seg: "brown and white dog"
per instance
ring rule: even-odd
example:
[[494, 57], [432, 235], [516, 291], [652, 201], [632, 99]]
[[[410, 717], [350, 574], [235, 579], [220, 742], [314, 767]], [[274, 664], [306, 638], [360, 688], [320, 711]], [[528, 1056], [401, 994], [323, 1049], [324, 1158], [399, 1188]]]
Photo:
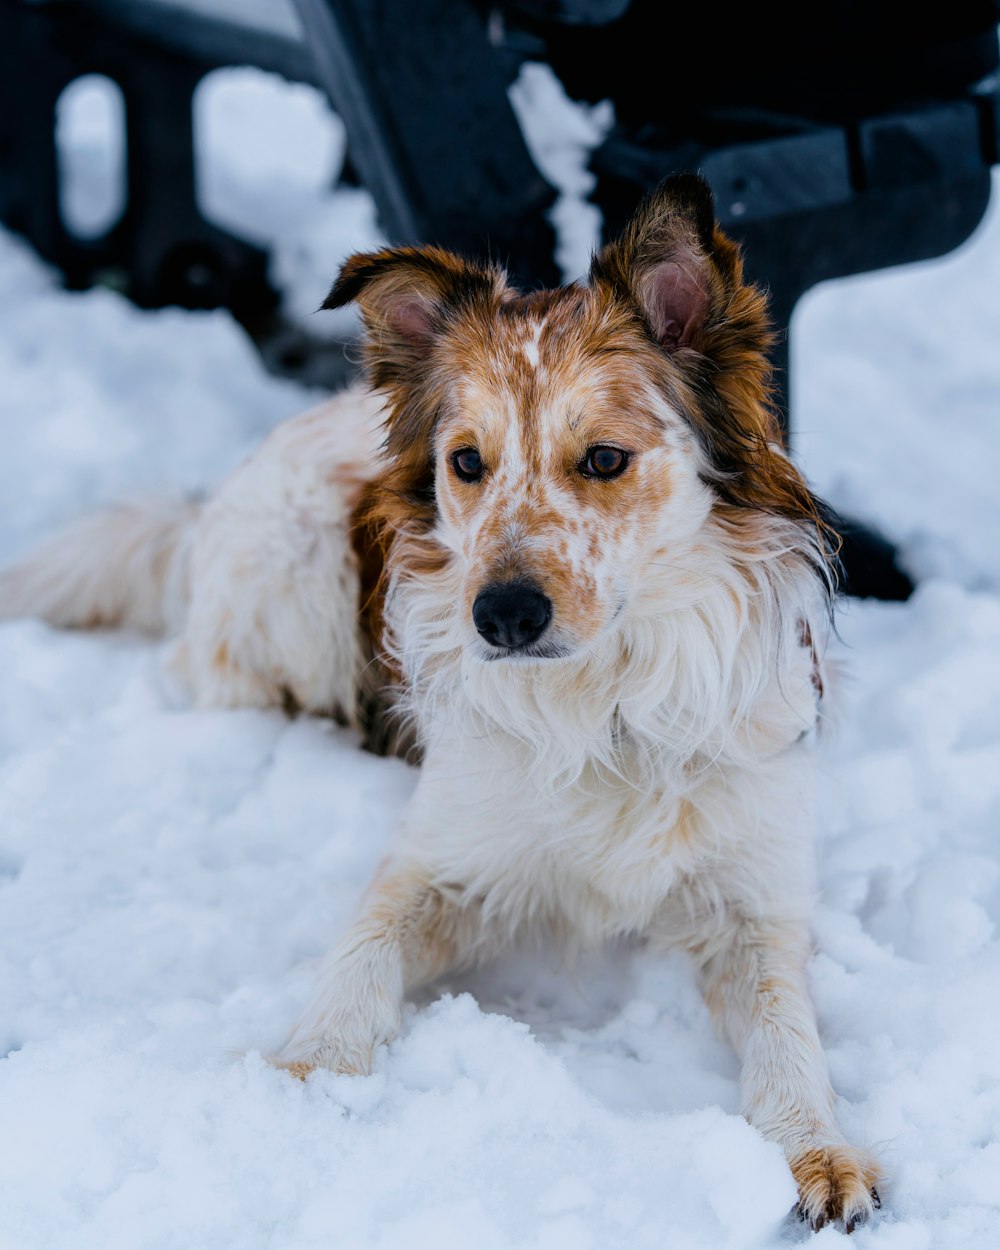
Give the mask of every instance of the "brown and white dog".
[[82, 523], [0, 576], [0, 615], [39, 614], [60, 625], [121, 625], [176, 633], [174, 660], [200, 705], [266, 705], [293, 701], [306, 710], [335, 712], [379, 737], [386, 709], [423, 759], [419, 781], [394, 842], [347, 933], [326, 961], [314, 999], [275, 1061], [301, 1076], [317, 1066], [361, 1074], [399, 1027], [402, 999], [417, 984], [490, 956], [531, 925], [582, 948], [629, 934], [692, 952], [711, 1012], [742, 1058], [742, 1112], [785, 1150], [811, 1225], [841, 1218], [849, 1231], [877, 1205], [878, 1164], [842, 1137], [806, 981], [813, 896], [812, 741], [822, 689], [819, 658], [831, 600], [829, 542], [821, 508], [784, 452], [767, 393], [769, 332], [763, 295], [743, 282], [739, 251], [715, 224], [710, 191], [695, 175], [668, 180], [594, 259], [588, 284], [520, 295], [498, 268], [476, 266], [434, 247], [390, 249], [349, 259], [325, 306], [358, 301], [366, 324], [370, 391], [352, 391], [280, 427], [204, 506], [147, 504], [108, 510]]

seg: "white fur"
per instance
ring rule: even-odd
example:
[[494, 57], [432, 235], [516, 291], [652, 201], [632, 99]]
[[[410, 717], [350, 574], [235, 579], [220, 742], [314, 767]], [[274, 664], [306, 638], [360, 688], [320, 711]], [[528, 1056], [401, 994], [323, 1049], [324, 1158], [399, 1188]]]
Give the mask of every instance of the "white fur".
[[350, 392], [276, 428], [261, 447], [220, 489], [202, 510], [192, 544], [190, 566], [191, 604], [173, 661], [200, 704], [228, 706], [280, 704], [287, 693], [306, 711], [336, 711], [353, 722], [363, 659], [358, 630], [357, 560], [350, 539], [351, 515], [361, 489], [377, 465], [379, 401], [362, 392]]
[[101, 510], [57, 532], [21, 562], [0, 571], [0, 620], [35, 615], [63, 628], [110, 626], [156, 634], [180, 626], [187, 603], [187, 570], [190, 536], [199, 512], [197, 504], [169, 499], [147, 499], [119, 503]]
[[278, 426], [251, 457], [202, 505], [155, 501], [113, 506], [68, 527], [18, 564], [0, 573], [0, 618], [35, 614], [61, 626], [116, 626], [175, 636], [171, 665], [201, 706], [279, 706], [290, 697], [305, 710], [340, 714], [353, 722], [363, 661], [357, 626], [357, 561], [350, 542], [350, 517], [363, 484], [377, 467], [381, 402], [367, 393], [352, 390]]
[[543, 326], [541, 320], [531, 328], [523, 343], [523, 354], [532, 368], [537, 368], [540, 360], [539, 344]]

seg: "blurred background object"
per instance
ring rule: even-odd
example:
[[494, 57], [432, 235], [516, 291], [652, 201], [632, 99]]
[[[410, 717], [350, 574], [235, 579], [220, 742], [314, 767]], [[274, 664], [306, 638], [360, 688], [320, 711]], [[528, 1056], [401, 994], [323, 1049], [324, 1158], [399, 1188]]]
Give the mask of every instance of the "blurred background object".
[[[552, 213], [557, 191], [539, 170], [509, 91], [526, 61], [547, 63], [574, 100], [611, 102], [614, 120], [591, 154], [592, 199], [611, 234], [649, 187], [673, 170], [699, 168], [713, 185], [723, 226], [743, 242], [750, 276], [768, 288], [780, 339], [775, 361], [782, 414], [789, 412], [787, 328], [798, 297], [821, 280], [939, 256], [966, 240], [985, 212], [1000, 130], [996, 0], [963, 0], [944, 11], [848, 0], [806, 13], [781, 6], [667, 6], [648, 0], [513, 0], [492, 6], [467, 0], [425, 0], [418, 8], [399, 0], [0, 0], [0, 218], [61, 269], [70, 288], [109, 284], [143, 307], [227, 308], [247, 330], [274, 371], [333, 386], [351, 370], [341, 344], [309, 333], [281, 308], [264, 247], [206, 218], [199, 195], [194, 113], [201, 79], [221, 67], [251, 65], [321, 88], [344, 124], [347, 151], [338, 176], [371, 192], [385, 237], [398, 242], [432, 241], [469, 254], [490, 252], [528, 285], [551, 285], [561, 279]], [[104, 95], [122, 136], [101, 214], [74, 216], [56, 122], [80, 81], [95, 74], [115, 85]], [[905, 598], [912, 586], [887, 543], [844, 521], [846, 563], [853, 593]]]

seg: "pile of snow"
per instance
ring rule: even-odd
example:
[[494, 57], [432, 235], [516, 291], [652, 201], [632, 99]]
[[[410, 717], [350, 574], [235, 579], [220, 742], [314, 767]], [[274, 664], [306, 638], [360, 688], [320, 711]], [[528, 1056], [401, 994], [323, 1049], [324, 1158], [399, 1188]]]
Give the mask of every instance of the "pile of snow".
[[[555, 951], [519, 954], [420, 998], [370, 1079], [316, 1074], [305, 1086], [263, 1064], [309, 995], [316, 962], [349, 917], [415, 780], [410, 768], [363, 754], [346, 730], [276, 713], [190, 711], [160, 671], [162, 648], [130, 637], [59, 634], [33, 621], [0, 626], [0, 1139], [0, 1250], [447, 1248], [502, 1250], [775, 1247], [810, 1238], [788, 1215], [795, 1191], [780, 1153], [737, 1117], [736, 1060], [715, 1036], [685, 960], [617, 949], [568, 971]], [[965, 250], [934, 264], [833, 284], [810, 295], [796, 322], [794, 346], [799, 448], [809, 475], [832, 498], [896, 535], [926, 580], [908, 605], [849, 604], [841, 615], [843, 730], [826, 746], [819, 847], [822, 893], [811, 979], [847, 1134], [878, 1149], [887, 1165], [886, 1212], [854, 1241], [886, 1250], [947, 1250], [1000, 1242], [1000, 947], [1000, 571], [992, 452], [998, 448], [1000, 219], [995, 211]], [[226, 315], [137, 311], [108, 291], [68, 295], [18, 240], [0, 233], [0, 555], [9, 556], [58, 521], [121, 491], [203, 489], [227, 471], [268, 426], [316, 397], [268, 376]], [[277, 87], [244, 77], [217, 149], [219, 195], [296, 247], [295, 232], [238, 139]], [[357, 213], [358, 192], [334, 192], [304, 168], [293, 201], [358, 226], [323, 258], [325, 283], [349, 249], [370, 245], [371, 207]], [[560, 131], [578, 149], [603, 121], [589, 115]], [[546, 85], [528, 78], [520, 107], [551, 106]], [[294, 89], [291, 107], [312, 127], [323, 109]], [[567, 202], [587, 189], [578, 172], [564, 190]], [[832, 1227], [810, 1244], [835, 1244]]]

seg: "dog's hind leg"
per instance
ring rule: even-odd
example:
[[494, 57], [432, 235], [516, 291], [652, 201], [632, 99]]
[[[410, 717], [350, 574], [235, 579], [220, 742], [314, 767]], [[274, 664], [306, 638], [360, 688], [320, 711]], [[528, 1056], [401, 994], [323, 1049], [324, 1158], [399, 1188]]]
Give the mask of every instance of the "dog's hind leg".
[[384, 863], [362, 903], [361, 911], [350, 930], [325, 960], [314, 996], [287, 1043], [271, 1061], [301, 1077], [319, 1066], [341, 1073], [370, 1073], [375, 1050], [398, 1033], [404, 996], [411, 989], [466, 961], [479, 928], [478, 909], [462, 905], [462, 892], [432, 886], [415, 866]]
[[799, 1215], [817, 1229], [830, 1220], [842, 1219], [848, 1232], [880, 1204], [875, 1188], [881, 1173], [876, 1161], [866, 1152], [848, 1145], [836, 1123], [833, 1094], [805, 979], [809, 942], [807, 925], [797, 920], [746, 919], [733, 914], [723, 937], [702, 951], [700, 961], [706, 1000], [720, 1028], [741, 1057], [741, 1108], [746, 1118], [768, 1138], [781, 1143], [800, 1191]]

